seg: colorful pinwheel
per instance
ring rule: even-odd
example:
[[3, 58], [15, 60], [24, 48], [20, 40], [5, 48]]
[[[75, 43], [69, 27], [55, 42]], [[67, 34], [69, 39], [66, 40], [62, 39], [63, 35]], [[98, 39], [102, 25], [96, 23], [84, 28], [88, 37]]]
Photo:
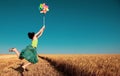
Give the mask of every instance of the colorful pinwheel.
[[44, 3], [42, 4], [40, 4], [39, 7], [40, 13], [46, 14], [49, 10], [48, 6]]

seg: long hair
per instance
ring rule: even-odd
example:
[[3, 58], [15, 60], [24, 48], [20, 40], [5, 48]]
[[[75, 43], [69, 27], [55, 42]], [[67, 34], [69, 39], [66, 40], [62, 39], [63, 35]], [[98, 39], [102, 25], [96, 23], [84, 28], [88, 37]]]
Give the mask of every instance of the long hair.
[[30, 39], [34, 39], [33, 38], [35, 34], [34, 32], [28, 32], [28, 36]]

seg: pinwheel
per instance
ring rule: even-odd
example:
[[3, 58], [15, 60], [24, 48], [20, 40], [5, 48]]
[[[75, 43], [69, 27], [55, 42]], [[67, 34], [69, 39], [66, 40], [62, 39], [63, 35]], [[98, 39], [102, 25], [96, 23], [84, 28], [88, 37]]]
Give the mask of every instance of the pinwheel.
[[46, 14], [49, 10], [48, 6], [44, 3], [42, 5], [41, 3], [39, 7], [40, 13]]
[[44, 3], [43, 3], [39, 5], [39, 9], [40, 13], [44, 14], [43, 19], [43, 25], [45, 25], [45, 15], [49, 10], [48, 6]]

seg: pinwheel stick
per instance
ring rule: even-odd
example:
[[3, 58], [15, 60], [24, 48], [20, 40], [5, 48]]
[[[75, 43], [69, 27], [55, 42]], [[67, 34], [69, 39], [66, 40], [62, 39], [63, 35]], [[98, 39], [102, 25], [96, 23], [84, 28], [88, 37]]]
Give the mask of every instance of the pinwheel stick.
[[45, 25], [45, 14], [43, 17], [43, 25]]

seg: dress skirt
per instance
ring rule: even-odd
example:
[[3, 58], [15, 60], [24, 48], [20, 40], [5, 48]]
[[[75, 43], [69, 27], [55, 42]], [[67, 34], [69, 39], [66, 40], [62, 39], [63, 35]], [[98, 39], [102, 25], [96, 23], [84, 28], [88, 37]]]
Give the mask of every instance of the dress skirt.
[[21, 59], [25, 59], [30, 62], [34, 64], [38, 62], [37, 52], [36, 48], [33, 48], [32, 45], [28, 45], [26, 48], [21, 51], [19, 58]]

